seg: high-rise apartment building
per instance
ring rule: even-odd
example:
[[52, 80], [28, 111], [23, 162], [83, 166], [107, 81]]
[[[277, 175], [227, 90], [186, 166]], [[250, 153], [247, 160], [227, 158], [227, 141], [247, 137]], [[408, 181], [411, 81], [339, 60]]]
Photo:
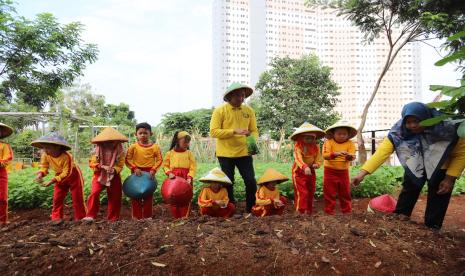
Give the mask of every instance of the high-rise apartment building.
[[[254, 86], [272, 58], [286, 56], [297, 58], [304, 54], [315, 53], [326, 66], [332, 67], [333, 79], [339, 84], [341, 93], [337, 109], [344, 118], [358, 124], [361, 112], [371, 93], [386, 59], [387, 49], [386, 41], [382, 36], [370, 44], [363, 44], [363, 34], [346, 19], [337, 16], [337, 12], [330, 9], [310, 8], [304, 5], [305, 0], [214, 0], [213, 7], [213, 102], [217, 106], [222, 100], [221, 94], [230, 83], [237, 81]], [[407, 102], [421, 99], [420, 46], [415, 43], [410, 43], [399, 53], [386, 76], [371, 107], [365, 129], [370, 130], [388, 128], [399, 118], [402, 105]]]

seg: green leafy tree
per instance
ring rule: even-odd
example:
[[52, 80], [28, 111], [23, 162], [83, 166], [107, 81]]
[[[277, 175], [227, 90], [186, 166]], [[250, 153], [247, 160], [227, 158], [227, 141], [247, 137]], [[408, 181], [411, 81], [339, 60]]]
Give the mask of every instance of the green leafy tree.
[[[458, 62], [458, 69], [464, 73], [459, 86], [431, 85], [430, 88], [433, 91], [440, 91], [442, 95], [446, 95], [448, 99], [441, 101], [429, 103], [429, 106], [436, 108], [443, 112], [444, 115], [429, 119], [422, 122], [422, 126], [432, 126], [444, 120], [449, 119], [453, 120], [456, 123], [460, 124], [457, 131], [459, 137], [465, 138], [465, 68], [462, 62], [465, 61], [465, 45], [462, 44], [448, 55], [436, 63], [437, 66], [442, 66], [448, 63], [454, 62]], [[448, 38], [449, 43], [450, 42], [465, 40], [465, 28], [464, 30]]]
[[192, 133], [197, 133], [204, 137], [209, 135], [209, 123], [211, 119], [213, 109], [198, 109], [186, 112], [180, 112], [170, 113], [164, 114], [161, 123], [164, 132], [170, 134], [180, 130], [185, 130]]
[[97, 45], [83, 43], [81, 36], [84, 26], [78, 22], [74, 22], [64, 25], [59, 23], [53, 15], [48, 13], [39, 14], [32, 20], [17, 15], [12, 0], [0, 0], [0, 92], [8, 102], [12, 102], [15, 98], [20, 99], [26, 104], [42, 109], [49, 100], [54, 98], [58, 90], [62, 87], [71, 85], [76, 78], [82, 75], [87, 64], [97, 61]]
[[293, 132], [293, 128], [298, 126], [307, 121], [320, 127], [324, 128], [333, 123], [338, 118], [338, 114], [333, 110], [337, 102], [336, 98], [339, 94], [337, 85], [331, 78], [331, 68], [322, 65], [316, 55], [307, 55], [298, 59], [294, 59], [287, 57], [273, 59], [270, 64], [271, 69], [262, 74], [256, 86], [256, 88], [259, 93], [252, 99], [251, 104], [255, 109], [257, 114], [257, 120], [260, 130], [270, 131], [273, 138], [277, 138], [280, 132], [284, 131], [287, 136]]
[[375, 38], [382, 37], [386, 40], [387, 51], [385, 63], [380, 72], [371, 94], [362, 112], [357, 138], [359, 161], [365, 163], [367, 156], [365, 145], [362, 135], [369, 109], [378, 91], [383, 79], [399, 53], [407, 43], [419, 41], [426, 43], [428, 39], [443, 38], [455, 33], [455, 29], [461, 30], [465, 24], [464, 9], [465, 5], [463, 1], [449, 0], [432, 1], [427, 0], [316, 0], [307, 0], [307, 4], [311, 6], [320, 6], [338, 9], [340, 14], [349, 20], [364, 33], [366, 42], [371, 43]]

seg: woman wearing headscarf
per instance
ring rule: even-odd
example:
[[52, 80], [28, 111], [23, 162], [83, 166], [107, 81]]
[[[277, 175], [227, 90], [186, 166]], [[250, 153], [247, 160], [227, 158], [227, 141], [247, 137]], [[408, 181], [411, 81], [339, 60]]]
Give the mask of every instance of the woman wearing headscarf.
[[448, 119], [430, 127], [424, 127], [420, 125], [421, 121], [442, 115], [437, 110], [429, 108], [424, 103], [413, 102], [403, 106], [402, 117], [392, 128], [373, 156], [364, 164], [358, 175], [352, 179], [352, 184], [356, 186], [363, 180], [365, 176], [372, 173], [389, 158], [391, 154], [395, 151], [401, 164], [405, 170], [402, 190], [399, 196], [395, 211], [402, 218], [408, 219], [411, 214], [425, 183], [429, 184], [424, 224], [428, 227], [435, 229], [441, 229], [456, 179], [461, 176], [465, 166], [465, 139], [458, 137], [456, 125]]

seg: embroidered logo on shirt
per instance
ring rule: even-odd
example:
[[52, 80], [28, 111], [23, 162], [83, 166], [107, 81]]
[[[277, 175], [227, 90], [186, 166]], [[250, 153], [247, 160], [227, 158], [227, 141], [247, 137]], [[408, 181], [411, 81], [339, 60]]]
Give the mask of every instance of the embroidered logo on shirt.
[[242, 113], [243, 117], [246, 118], [250, 118], [250, 115], [247, 113]]

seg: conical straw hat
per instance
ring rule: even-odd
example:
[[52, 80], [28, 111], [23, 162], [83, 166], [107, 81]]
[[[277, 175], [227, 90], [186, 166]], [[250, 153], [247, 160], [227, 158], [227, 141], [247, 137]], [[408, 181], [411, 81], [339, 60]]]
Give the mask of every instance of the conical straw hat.
[[1, 131], [0, 135], [0, 139], [3, 138], [5, 138], [9, 136], [13, 133], [13, 128], [5, 124], [1, 123], [0, 124], [0, 131]]
[[348, 128], [349, 130], [349, 140], [357, 135], [357, 129], [351, 125], [348, 121], [344, 120], [340, 120], [331, 126], [326, 129], [326, 135], [328, 139], [332, 138], [334, 129], [342, 127]]
[[218, 168], [215, 168], [208, 172], [208, 174], [198, 180], [201, 182], [207, 183], [214, 182], [218, 182], [222, 183], [226, 185], [232, 185], [232, 182], [222, 170]]
[[270, 168], [266, 170], [260, 178], [257, 184], [260, 185], [266, 184], [267, 182], [276, 181], [279, 183], [282, 183], [288, 180], [289, 180], [289, 178], [275, 170], [271, 168]]
[[227, 97], [228, 95], [236, 90], [244, 88], [246, 89], [245, 96], [245, 98], [249, 97], [253, 92], [253, 89], [250, 87], [246, 85], [236, 82], [234, 83], [233, 83], [228, 87], [223, 96], [224, 101], [227, 101]]
[[68, 143], [62, 136], [55, 132], [52, 132], [48, 134], [37, 139], [32, 142], [31, 141], [31, 145], [35, 147], [42, 148], [44, 144], [48, 144], [57, 145], [63, 146], [66, 150], [70, 150], [72, 148], [71, 147]]
[[128, 141], [128, 138], [117, 130], [111, 127], [106, 127], [108, 128], [103, 129], [99, 134], [92, 139], [91, 143], [95, 144], [96, 143], [113, 141], [126, 142]]
[[290, 139], [295, 140], [297, 137], [297, 135], [307, 133], [312, 133], [316, 135], [317, 139], [320, 139], [324, 137], [325, 136], [325, 132], [321, 129], [307, 122], [305, 122], [298, 128], [295, 131], [290, 137]]

